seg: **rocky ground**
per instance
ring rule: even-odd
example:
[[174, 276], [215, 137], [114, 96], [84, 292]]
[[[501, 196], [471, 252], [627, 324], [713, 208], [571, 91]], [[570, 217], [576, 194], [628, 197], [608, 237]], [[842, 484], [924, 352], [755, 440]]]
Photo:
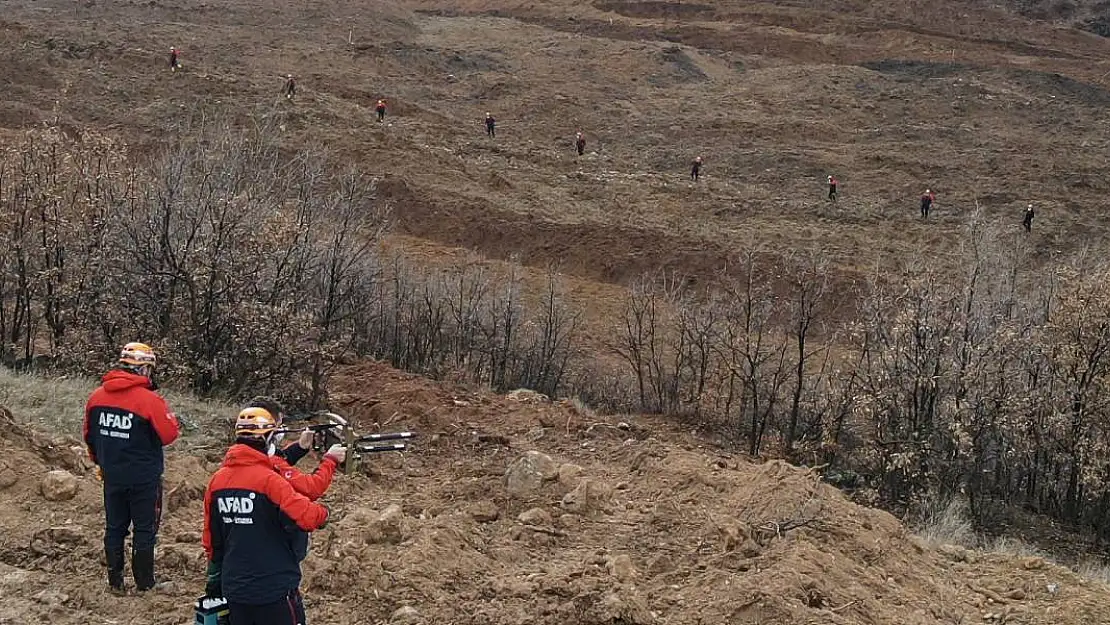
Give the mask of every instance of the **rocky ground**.
[[[1035, 202], [1038, 217], [1029, 241], [1039, 262], [1087, 246], [1100, 246], [1110, 228], [1102, 203], [1110, 189], [1106, 176], [1109, 40], [1061, 22], [1105, 17], [1097, 3], [1000, 2], [715, 1], [711, 2], [427, 0], [294, 3], [268, 0], [200, 0], [121, 2], [11, 0], [0, 17], [0, 138], [43, 124], [57, 124], [75, 137], [88, 128], [127, 139], [140, 151], [165, 136], [168, 128], [204, 116], [265, 119], [289, 148], [317, 145], [380, 178], [379, 195], [395, 209], [397, 249], [431, 263], [464, 251], [534, 269], [540, 282], [551, 264], [567, 277], [570, 295], [602, 334], [629, 281], [660, 266], [698, 277], [710, 276], [748, 249], [821, 251], [848, 283], [878, 269], [923, 262], [940, 271], [959, 254], [959, 232], [977, 205], [990, 220], [1011, 224], [1016, 236], [1025, 205]], [[918, 220], [916, 200], [927, 186], [939, 195], [930, 223]], [[301, 94], [292, 102], [280, 97], [283, 75], [297, 74]], [[824, 180], [831, 173], [842, 181], [838, 205], [825, 202]], [[165, 66], [169, 46], [181, 47], [184, 71], [172, 75]], [[689, 164], [699, 154], [706, 160], [700, 184], [688, 181]], [[383, 96], [391, 104], [386, 123], [376, 124], [372, 105]], [[488, 110], [499, 120], [497, 139], [486, 138], [482, 120]], [[587, 136], [587, 153], [578, 159], [572, 146], [576, 130]]]
[[[1060, 625], [1110, 621], [1110, 588], [1039, 558], [976, 552], [953, 546], [929, 547], [889, 514], [853, 504], [810, 471], [778, 462], [752, 463], [651, 419], [602, 419], [566, 402], [553, 403], [527, 392], [499, 396], [424, 380], [375, 365], [350, 368], [341, 375], [338, 405], [366, 431], [416, 430], [421, 438], [406, 455], [372, 457], [365, 474], [340, 476], [326, 500], [337, 520], [315, 535], [303, 582], [311, 623], [601, 624], [942, 624], [984, 622]], [[100, 487], [74, 440], [27, 427], [5, 410], [0, 427], [0, 486], [7, 504], [0, 513], [0, 611], [10, 623], [183, 625], [191, 620], [190, 602], [202, 593], [204, 564], [199, 539], [202, 492], [224, 443], [200, 432], [219, 432], [218, 420], [210, 418], [173, 448], [167, 473], [166, 513], [158, 555], [159, 570], [173, 582], [166, 592], [120, 599], [107, 594], [102, 580]]]

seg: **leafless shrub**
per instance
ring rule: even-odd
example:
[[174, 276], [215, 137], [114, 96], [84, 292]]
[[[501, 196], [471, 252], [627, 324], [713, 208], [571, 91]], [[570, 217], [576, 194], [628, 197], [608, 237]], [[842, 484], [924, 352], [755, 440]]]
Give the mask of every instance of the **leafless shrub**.
[[[961, 242], [962, 263], [956, 275], [941, 275], [918, 264], [893, 259], [870, 275], [846, 312], [842, 293], [833, 293], [821, 255], [751, 250], [710, 288], [692, 292], [671, 276], [650, 275], [632, 286], [619, 339], [611, 347], [624, 364], [638, 402], [632, 409], [673, 414], [693, 420], [744, 446], [751, 455], [770, 454], [823, 466], [830, 479], [866, 499], [904, 511], [920, 508], [926, 501], [965, 497], [967, 519], [980, 524], [1003, 501], [1094, 528], [1103, 541], [1110, 538], [1110, 487], [1110, 340], [1110, 266], [1085, 253], [1036, 267], [1022, 236], [973, 211]], [[834, 296], [842, 308], [835, 318], [829, 314]]]
[[25, 143], [0, 154], [0, 224], [12, 243], [0, 261], [0, 355], [6, 365], [31, 367], [46, 353], [57, 368], [96, 371], [120, 343], [140, 338], [156, 343], [164, 358], [163, 374], [200, 392], [232, 395], [279, 394], [298, 404], [316, 406], [326, 402], [327, 382], [336, 365], [352, 357], [383, 357], [399, 367], [441, 376], [450, 369], [463, 369], [471, 379], [501, 389], [524, 386], [556, 395], [575, 352], [577, 314], [564, 303], [556, 274], [538, 305], [524, 306], [519, 276], [496, 277], [477, 265], [439, 272], [381, 257], [378, 244], [391, 222], [388, 207], [376, 200], [373, 180], [358, 172], [333, 168], [323, 150], [309, 148], [291, 156], [277, 149], [267, 122], [245, 132], [200, 115], [186, 122], [173, 146], [144, 158], [128, 158], [126, 147], [94, 134], [73, 142], [49, 130], [29, 135]]

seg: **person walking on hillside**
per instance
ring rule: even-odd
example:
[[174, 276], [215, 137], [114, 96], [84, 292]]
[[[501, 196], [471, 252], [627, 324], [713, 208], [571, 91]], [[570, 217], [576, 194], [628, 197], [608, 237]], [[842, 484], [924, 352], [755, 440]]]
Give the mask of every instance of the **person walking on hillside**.
[[935, 194], [930, 189], [926, 189], [921, 198], [921, 203], [920, 210], [922, 218], [928, 218], [930, 211], [935, 200]]
[[491, 138], [495, 138], [495, 126], [496, 122], [493, 116], [488, 112], [487, 113], [485, 119], [485, 124], [487, 132], [487, 136]]
[[296, 80], [292, 74], [287, 74], [286, 80], [283, 92], [287, 99], [293, 99], [296, 94]]
[[86, 404], [83, 428], [83, 436], [90, 458], [96, 465], [104, 486], [105, 527], [104, 544], [110, 590], [121, 593], [124, 588], [124, 552], [125, 538], [133, 527], [131, 566], [137, 590], [146, 591], [156, 587], [154, 554], [162, 507], [163, 447], [174, 442], [179, 434], [179, 424], [165, 400], [155, 392], [156, 386], [152, 378], [157, 359], [152, 347], [133, 341], [122, 348], [117, 367], [102, 377], [103, 384], [92, 393]]
[[691, 179], [695, 182], [699, 181], [700, 175], [700, 170], [702, 163], [702, 158], [699, 156], [694, 159], [692, 164], [691, 173]]
[[582, 132], [577, 132], [575, 146], [576, 144], [577, 154], [580, 156], [584, 154], [586, 142]]
[[837, 178], [832, 175], [829, 175], [827, 180], [828, 186], [828, 200], [835, 202], [837, 199], [837, 194], [838, 182]]
[[1023, 222], [1023, 226], [1026, 232], [1031, 232], [1031, 227], [1033, 219], [1035, 215], [1033, 205], [1031, 204], [1027, 206], [1024, 215]]
[[169, 62], [169, 66], [172, 72], [176, 72], [181, 66], [179, 60], [179, 50], [175, 47], [171, 47], [170, 52]]
[[377, 120], [379, 123], [383, 122], [384, 118], [386, 114], [386, 103], [384, 99], [378, 99], [376, 106]]
[[299, 534], [323, 528], [330, 517], [327, 508], [296, 492], [292, 485], [274, 470], [270, 456], [278, 423], [270, 412], [262, 408], [246, 408], [239, 413], [235, 427], [236, 440], [229, 449], [220, 468], [210, 480], [203, 500], [204, 514], [202, 544], [208, 558], [206, 597], [227, 599], [231, 624], [240, 625], [306, 625], [304, 607], [299, 588], [301, 578], [300, 559], [296, 544]]

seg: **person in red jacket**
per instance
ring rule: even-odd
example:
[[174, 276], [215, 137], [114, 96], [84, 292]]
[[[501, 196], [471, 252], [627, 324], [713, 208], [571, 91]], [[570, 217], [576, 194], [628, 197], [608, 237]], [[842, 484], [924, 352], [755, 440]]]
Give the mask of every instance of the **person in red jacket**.
[[702, 163], [702, 158], [699, 156], [694, 159], [691, 169], [691, 179], [696, 182], [700, 179], [700, 171]]
[[580, 156], [584, 154], [585, 144], [586, 146], [586, 141], [582, 133], [578, 132], [576, 135], [576, 139], [575, 146], [576, 144], [577, 154]]
[[118, 367], [102, 377], [103, 384], [89, 396], [85, 411], [83, 434], [90, 458], [97, 466], [104, 485], [105, 529], [104, 544], [110, 589], [119, 593], [124, 587], [124, 548], [126, 535], [133, 526], [131, 566], [138, 591], [150, 590], [155, 586], [154, 552], [162, 509], [162, 477], [164, 470], [163, 447], [172, 443], [179, 436], [179, 424], [164, 399], [158, 394], [152, 378], [157, 359], [151, 347], [145, 344], [133, 342], [125, 345], [120, 354]]
[[927, 218], [932, 207], [932, 205], [935, 200], [935, 194], [930, 189], [926, 189], [921, 198], [921, 205], [920, 210], [922, 218]]
[[828, 195], [827, 200], [835, 202], [837, 199], [837, 195], [838, 181], [836, 177], [829, 175], [827, 180], [828, 184]]
[[171, 71], [176, 72], [181, 66], [179, 59], [179, 51], [175, 47], [171, 47], [170, 51], [169, 64]]
[[[314, 435], [312, 431], [306, 429], [293, 444], [280, 448], [280, 434], [275, 435], [275, 452], [270, 456], [274, 469], [288, 481], [296, 491], [314, 501], [322, 497], [331, 484], [338, 466], [345, 460], [345, 449], [330, 449], [314, 472], [310, 474], [304, 473], [293, 467], [312, 449]], [[276, 415], [279, 428], [283, 425], [284, 410], [280, 403], [268, 397], [256, 397], [248, 404], [247, 408], [262, 408], [272, 415]]]
[[227, 453], [221, 467], [211, 478], [204, 497], [204, 519], [202, 543], [208, 558], [206, 597], [223, 597], [228, 603], [230, 621], [236, 625], [306, 625], [303, 602], [299, 590], [301, 578], [300, 561], [294, 543], [298, 534], [317, 530], [325, 526], [329, 517], [329, 509], [296, 492], [291, 484], [275, 471], [270, 457], [278, 424], [276, 417], [263, 408], [246, 408], [239, 413], [235, 428], [236, 440]]
[[386, 103], [384, 99], [379, 99], [376, 106], [377, 120], [379, 123], [383, 121], [386, 114]]

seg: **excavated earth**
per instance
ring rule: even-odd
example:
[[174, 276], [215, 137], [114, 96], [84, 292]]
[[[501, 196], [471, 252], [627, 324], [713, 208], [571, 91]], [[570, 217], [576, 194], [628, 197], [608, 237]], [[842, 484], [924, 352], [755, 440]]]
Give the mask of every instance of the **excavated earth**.
[[[340, 375], [336, 407], [355, 419], [362, 431], [416, 430], [419, 441], [404, 455], [374, 456], [357, 475], [341, 475], [325, 500], [336, 520], [314, 536], [303, 583], [310, 623], [366, 623], [491, 624], [944, 624], [986, 622], [1056, 625], [1110, 622], [1110, 588], [1038, 558], [979, 553], [953, 546], [927, 547], [890, 514], [854, 504], [809, 471], [779, 462], [755, 463], [725, 454], [694, 436], [647, 418], [605, 419], [525, 391], [499, 396], [416, 378], [376, 364], [349, 368]], [[212, 419], [177, 443], [168, 457], [166, 511], [157, 558], [159, 570], [173, 582], [163, 593], [117, 598], [106, 593], [101, 560], [101, 489], [74, 439], [33, 430], [5, 411], [0, 429], [0, 485], [6, 504], [0, 512], [0, 613], [11, 623], [183, 625], [191, 621], [190, 602], [202, 593], [204, 564], [199, 539], [202, 491], [225, 445], [195, 432], [220, 431], [221, 419]], [[70, 472], [72, 481], [50, 471]]]

